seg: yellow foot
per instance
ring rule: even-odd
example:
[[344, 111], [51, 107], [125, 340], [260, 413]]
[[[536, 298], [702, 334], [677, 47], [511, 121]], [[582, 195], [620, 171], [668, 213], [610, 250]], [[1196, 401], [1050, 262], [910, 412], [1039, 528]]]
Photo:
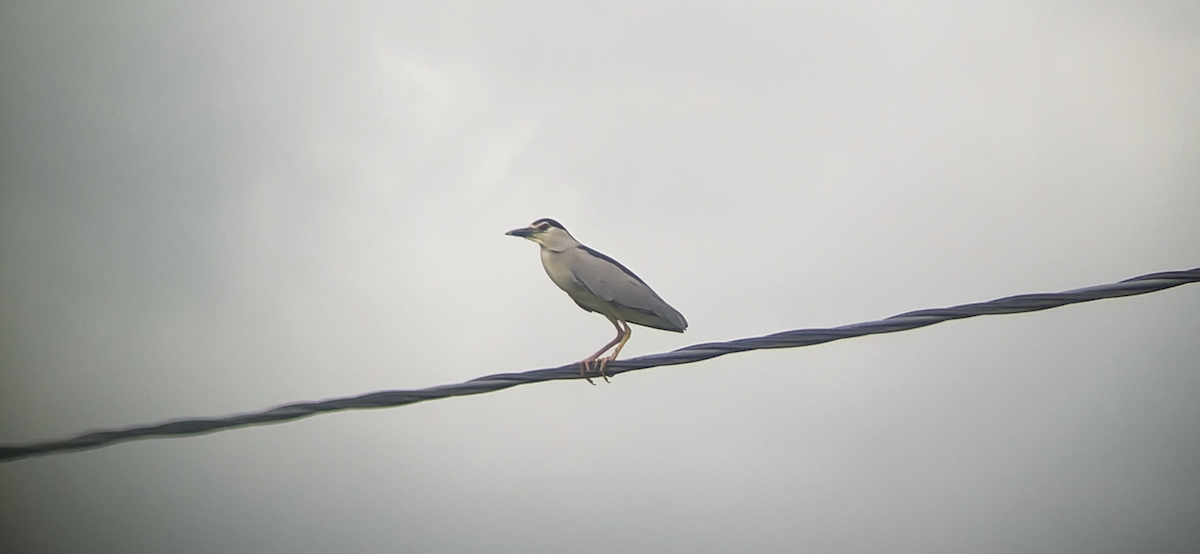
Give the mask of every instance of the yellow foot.
[[605, 372], [605, 368], [608, 362], [612, 361], [613, 357], [600, 358], [602, 359], [597, 360], [598, 364], [598, 370], [600, 375], [607, 384], [611, 382], [608, 375]]
[[588, 383], [594, 386], [596, 385], [588, 375], [590, 363], [595, 360], [584, 360], [579, 363], [581, 369], [580, 372], [582, 377], [587, 380]]
[[[596, 359], [587, 359], [579, 362], [581, 370], [581, 376], [594, 386], [591, 375], [598, 374], [607, 383], [611, 382], [605, 371], [606, 364], [611, 361], [611, 357]], [[596, 371], [592, 372], [592, 364], [595, 363]]]

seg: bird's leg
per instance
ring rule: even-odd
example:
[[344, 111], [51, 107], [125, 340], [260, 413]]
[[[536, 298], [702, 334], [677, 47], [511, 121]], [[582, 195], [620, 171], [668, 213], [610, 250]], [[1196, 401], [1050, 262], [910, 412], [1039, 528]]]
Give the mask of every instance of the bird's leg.
[[615, 361], [623, 347], [627, 343], [631, 336], [632, 332], [627, 322], [621, 321], [623, 328], [618, 327], [620, 341], [611, 355], [605, 358], [599, 359], [599, 371], [602, 377], [608, 382], [608, 378], [604, 371], [605, 366], [608, 362]]
[[[591, 363], [596, 361], [600, 356], [622, 340], [625, 336], [625, 332], [614, 318], [608, 318], [612, 322], [618, 333], [616, 337], [602, 348], [587, 358], [579, 362], [581, 367], [581, 374], [589, 383], [594, 384], [589, 376]], [[608, 383], [608, 379], [603, 372], [603, 364], [607, 361], [603, 359], [598, 363], [601, 375]]]

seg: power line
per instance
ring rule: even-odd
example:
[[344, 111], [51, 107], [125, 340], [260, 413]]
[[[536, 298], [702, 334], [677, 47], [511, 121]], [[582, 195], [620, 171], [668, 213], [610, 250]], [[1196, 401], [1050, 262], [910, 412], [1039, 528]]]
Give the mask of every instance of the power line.
[[[1153, 273], [1114, 283], [1060, 292], [1017, 295], [984, 302], [909, 312], [879, 320], [821, 329], [799, 329], [758, 337], [693, 345], [669, 352], [616, 361], [607, 365], [607, 372], [612, 375], [654, 367], [692, 363], [728, 354], [753, 350], [804, 347], [853, 337], [909, 330], [952, 320], [979, 316], [1031, 312], [1102, 299], [1144, 294], [1200, 281], [1200, 268], [1190, 270]], [[20, 445], [0, 446], [0, 462], [65, 451], [98, 448], [130, 440], [198, 435], [234, 428], [282, 422], [329, 412], [402, 406], [429, 400], [486, 393], [538, 382], [581, 378], [577, 364], [570, 364], [553, 368], [489, 375], [464, 382], [420, 389], [379, 391], [358, 396], [288, 404], [262, 411], [215, 418], [193, 418], [119, 429], [88, 432], [71, 438]]]

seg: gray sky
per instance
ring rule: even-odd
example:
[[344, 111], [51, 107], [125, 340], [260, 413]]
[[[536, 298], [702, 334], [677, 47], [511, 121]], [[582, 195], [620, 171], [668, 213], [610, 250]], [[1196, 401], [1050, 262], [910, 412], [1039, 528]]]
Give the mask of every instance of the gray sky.
[[[0, 13], [0, 443], [24, 442], [185, 416], [216, 416], [294, 401], [455, 382], [488, 373], [554, 366], [584, 357], [610, 338], [610, 324], [580, 310], [545, 277], [534, 245], [502, 234], [542, 216], [560, 219], [580, 240], [626, 263], [689, 319], [685, 336], [635, 327], [629, 356], [794, 328], [831, 326], [1006, 295], [1083, 287], [1156, 271], [1200, 267], [1200, 9], [1192, 2], [739, 2], [478, 3], [5, 2]], [[781, 552], [1194, 552], [1200, 550], [1200, 340], [1200, 286], [1019, 316], [993, 317], [804, 349], [745, 354], [622, 376], [609, 385], [560, 382], [391, 410], [333, 415], [194, 438], [145, 441], [0, 465], [0, 550], [7, 552]]]

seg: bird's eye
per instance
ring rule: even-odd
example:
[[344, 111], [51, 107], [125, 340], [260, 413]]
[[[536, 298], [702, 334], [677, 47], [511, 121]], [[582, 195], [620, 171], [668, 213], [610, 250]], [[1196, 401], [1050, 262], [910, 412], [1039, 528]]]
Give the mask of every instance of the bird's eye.
[[542, 231], [545, 231], [549, 229], [549, 224], [545, 223], [538, 225], [538, 229]]

